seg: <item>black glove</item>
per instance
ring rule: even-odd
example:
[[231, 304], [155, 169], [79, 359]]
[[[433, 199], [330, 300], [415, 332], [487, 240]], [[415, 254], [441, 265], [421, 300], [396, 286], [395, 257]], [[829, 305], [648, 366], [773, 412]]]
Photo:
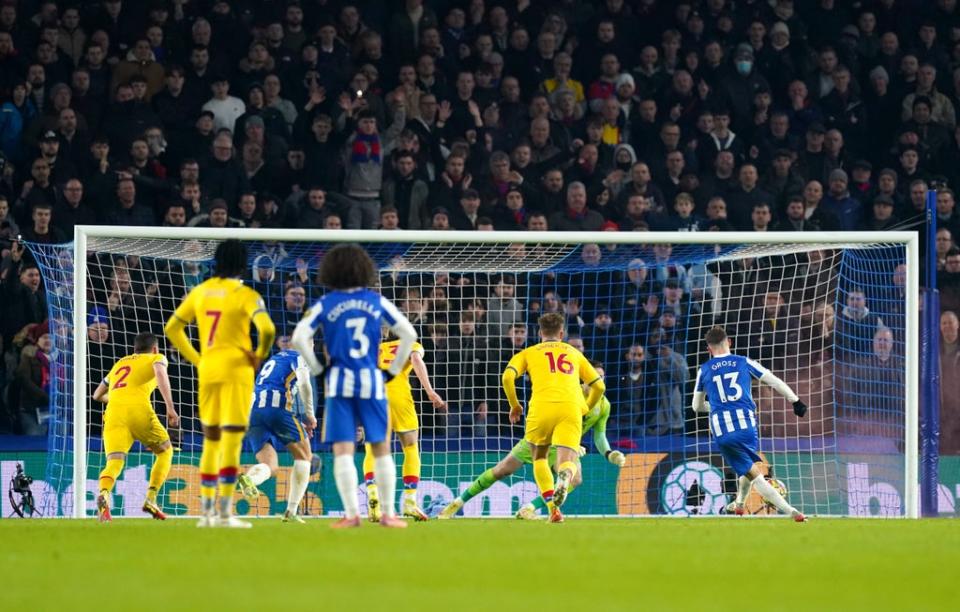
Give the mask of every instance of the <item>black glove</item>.
[[793, 402], [793, 408], [794, 414], [798, 417], [804, 417], [807, 411], [807, 406], [802, 401], [798, 399], [797, 401]]

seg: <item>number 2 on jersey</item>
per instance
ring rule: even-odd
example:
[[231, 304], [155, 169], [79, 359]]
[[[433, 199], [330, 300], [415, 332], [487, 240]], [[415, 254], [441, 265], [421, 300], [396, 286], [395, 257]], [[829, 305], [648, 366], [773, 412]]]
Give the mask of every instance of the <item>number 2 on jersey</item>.
[[[737, 381], [738, 372], [732, 372], [721, 375], [717, 375], [713, 377], [721, 402], [725, 403], [739, 400], [743, 394], [743, 390]], [[723, 380], [727, 383], [725, 387]]]
[[204, 313], [213, 319], [207, 341], [207, 347], [212, 346], [217, 328], [222, 314], [222, 310], [208, 310]]
[[553, 352], [544, 352], [547, 357], [549, 364], [551, 373], [557, 373], [558, 371], [563, 374], [572, 374], [574, 370], [573, 364], [567, 360], [567, 353], [562, 353], [557, 357], [555, 357]]
[[124, 382], [125, 380], [131, 372], [131, 366], [123, 366], [117, 370], [116, 375], [117, 375], [117, 379], [112, 388], [113, 390], [118, 389], [126, 387], [127, 383]]

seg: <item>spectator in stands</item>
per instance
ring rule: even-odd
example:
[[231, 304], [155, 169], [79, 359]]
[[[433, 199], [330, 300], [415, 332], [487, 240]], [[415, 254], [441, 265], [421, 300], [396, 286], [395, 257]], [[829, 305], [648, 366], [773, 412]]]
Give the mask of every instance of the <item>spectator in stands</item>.
[[182, 227], [186, 226], [187, 220], [187, 210], [185, 205], [181, 202], [171, 202], [167, 207], [165, 211], [162, 225], [166, 227]]
[[942, 271], [944, 267], [947, 254], [950, 250], [956, 247], [952, 234], [949, 229], [943, 228], [939, 228], [936, 234], [936, 248], [937, 270]]
[[[14, 337], [26, 333], [27, 326], [38, 323], [46, 318], [47, 314], [46, 294], [42, 287], [40, 271], [36, 263], [28, 255], [25, 259], [26, 248], [15, 241], [10, 248], [10, 256], [4, 260], [2, 293], [4, 306], [3, 331], [3, 346], [9, 349], [14, 346]], [[7, 362], [7, 370], [11, 372], [15, 369], [17, 361]]]
[[214, 120], [214, 129], [218, 132], [223, 129], [233, 132], [236, 120], [246, 112], [246, 104], [239, 98], [229, 95], [230, 85], [228, 78], [224, 75], [215, 75], [210, 82], [210, 87], [213, 95], [203, 105], [202, 110], [213, 112]]
[[491, 377], [496, 375], [487, 359], [491, 347], [489, 336], [477, 333], [476, 313], [469, 311], [460, 312], [456, 328], [449, 340], [449, 360], [447, 364], [447, 380], [457, 382], [447, 387], [446, 394], [449, 406], [447, 426], [447, 436], [455, 438], [468, 437], [484, 437], [486, 433], [486, 420], [490, 405], [486, 395], [489, 389], [496, 388], [497, 384]]
[[587, 209], [587, 195], [585, 186], [579, 182], [574, 182], [567, 187], [567, 203], [565, 211], [553, 213], [549, 220], [550, 227], [559, 231], [599, 231], [604, 221], [602, 215], [595, 211]]
[[870, 343], [876, 331], [880, 328], [885, 326], [883, 320], [876, 314], [869, 310], [865, 293], [862, 288], [854, 286], [848, 291], [846, 297], [846, 305], [837, 319], [835, 328], [836, 346], [836, 358], [843, 363], [851, 363], [856, 357], [870, 354]]
[[960, 235], [960, 214], [955, 208], [955, 198], [953, 190], [949, 188], [942, 188], [937, 190], [937, 223], [938, 227], [943, 227], [950, 230], [952, 235]]
[[24, 230], [23, 235], [24, 239], [31, 242], [50, 244], [59, 244], [67, 241], [66, 236], [60, 228], [51, 224], [53, 213], [53, 207], [45, 202], [35, 204], [32, 208], [31, 213], [32, 225]]
[[314, 187], [307, 190], [305, 201], [301, 202], [299, 209], [296, 226], [303, 228], [321, 229], [324, 225], [324, 220], [328, 213], [326, 209], [326, 192], [318, 187]]
[[894, 202], [892, 198], [883, 194], [879, 194], [873, 199], [872, 214], [870, 218], [861, 224], [858, 229], [869, 231], [879, 231], [896, 229], [900, 223], [900, 219], [894, 215]]
[[618, 428], [631, 437], [641, 437], [646, 435], [647, 424], [653, 422], [656, 406], [651, 377], [646, 359], [646, 351], [641, 344], [635, 343], [629, 347], [624, 356], [625, 365], [618, 379], [616, 394], [618, 410], [612, 415], [617, 422]]
[[458, 207], [454, 209], [452, 213], [451, 224], [454, 229], [464, 231], [468, 231], [477, 229], [477, 225], [480, 214], [481, 202], [479, 193], [473, 189], [466, 189], [462, 195]]
[[848, 189], [848, 176], [844, 170], [837, 168], [829, 174], [829, 191], [823, 198], [820, 204], [824, 212], [832, 213], [839, 220], [839, 229], [846, 231], [852, 231], [858, 229], [862, 222], [861, 203], [851, 195]]
[[115, 201], [107, 207], [106, 217], [109, 224], [114, 225], [145, 226], [154, 225], [154, 216], [151, 210], [137, 201], [137, 190], [132, 175], [124, 172], [120, 174], [115, 187]]
[[656, 395], [656, 411], [647, 422], [647, 435], [672, 435], [684, 433], [684, 408], [683, 401], [684, 387], [689, 377], [685, 356], [675, 351], [670, 345], [661, 329], [656, 329], [651, 335], [649, 343], [651, 358], [648, 365], [652, 386]]
[[496, 337], [503, 337], [511, 325], [520, 321], [523, 315], [524, 309], [515, 296], [516, 292], [516, 279], [508, 274], [503, 274], [497, 278], [493, 287], [493, 294], [486, 302], [486, 321], [489, 335]]
[[402, 229], [426, 229], [429, 225], [428, 198], [430, 194], [427, 183], [416, 175], [417, 163], [413, 154], [408, 151], [400, 151], [394, 157], [394, 174], [392, 178], [385, 181], [383, 188], [383, 203], [396, 209], [401, 221], [400, 225]]
[[20, 393], [19, 402], [20, 407], [19, 418], [20, 429], [24, 435], [46, 435], [50, 405], [51, 353], [53, 345], [46, 320], [31, 326], [22, 350], [16, 372], [17, 381]]

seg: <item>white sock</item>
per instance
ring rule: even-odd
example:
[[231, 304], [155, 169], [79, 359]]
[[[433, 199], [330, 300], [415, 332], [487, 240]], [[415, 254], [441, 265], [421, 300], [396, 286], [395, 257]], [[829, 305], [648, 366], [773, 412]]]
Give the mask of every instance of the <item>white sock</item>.
[[310, 461], [306, 460], [295, 460], [292, 467], [289, 488], [287, 504], [287, 511], [296, 515], [297, 510], [306, 491], [309, 482], [310, 470]]
[[233, 513], [233, 500], [232, 496], [228, 497], [219, 497], [218, 500], [219, 508], [219, 512], [220, 518], [225, 519], [230, 518]]
[[747, 476], [740, 476], [738, 480], [738, 489], [735, 501], [736, 504], [744, 504], [750, 492], [752, 485], [752, 483]]
[[783, 514], [791, 514], [795, 509], [781, 496], [779, 492], [768, 483], [763, 476], [758, 476], [752, 481], [752, 485], [763, 498], [763, 499], [772, 504]]
[[352, 454], [337, 455], [334, 459], [334, 475], [338, 492], [344, 507], [346, 518], [355, 518], [359, 513], [359, 501], [358, 494], [359, 478]]
[[272, 472], [269, 466], [264, 463], [259, 463], [254, 465], [247, 470], [246, 475], [250, 478], [254, 485], [258, 486], [267, 480], [272, 476]]
[[395, 516], [396, 467], [392, 454], [388, 453], [380, 457], [375, 458], [374, 469], [375, 480], [377, 485], [383, 516]]

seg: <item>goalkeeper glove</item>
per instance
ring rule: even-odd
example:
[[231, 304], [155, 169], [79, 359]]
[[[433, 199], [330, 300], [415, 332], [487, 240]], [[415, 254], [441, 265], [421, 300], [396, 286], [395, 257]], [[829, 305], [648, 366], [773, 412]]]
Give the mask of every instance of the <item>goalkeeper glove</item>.
[[797, 401], [793, 402], [793, 408], [794, 414], [798, 417], [804, 417], [807, 411], [807, 407], [802, 401], [798, 399]]
[[616, 450], [608, 451], [606, 455], [608, 461], [613, 464], [619, 467], [623, 467], [625, 465], [626, 461], [625, 455], [620, 451]]

